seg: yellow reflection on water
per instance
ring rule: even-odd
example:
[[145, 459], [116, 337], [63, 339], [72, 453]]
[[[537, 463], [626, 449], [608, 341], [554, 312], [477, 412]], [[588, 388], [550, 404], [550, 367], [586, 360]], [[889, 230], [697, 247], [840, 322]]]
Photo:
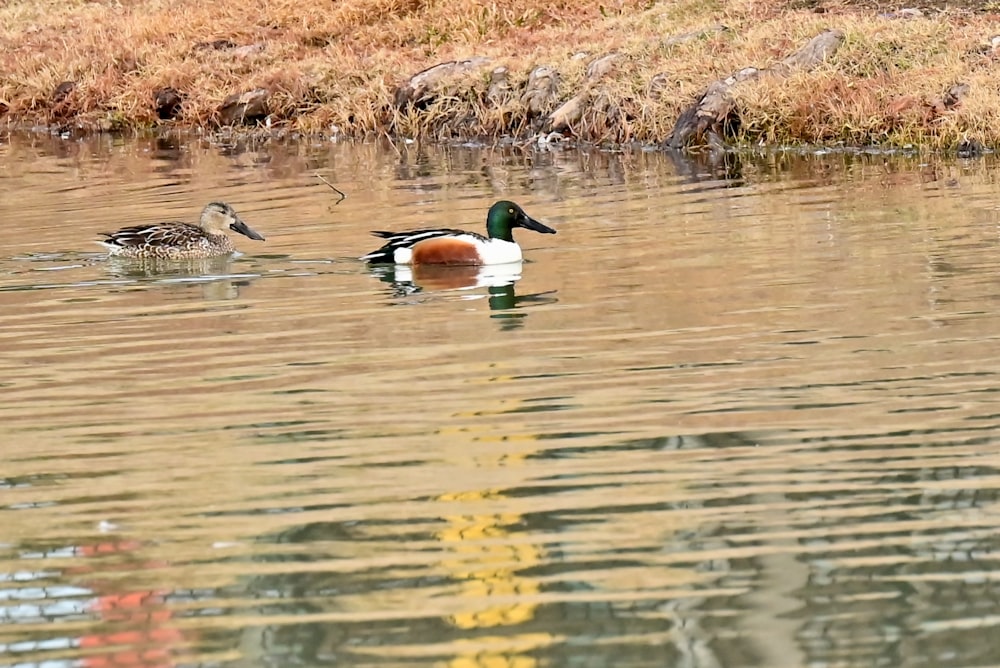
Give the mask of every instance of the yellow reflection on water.
[[[450, 546], [457, 558], [441, 562], [454, 578], [462, 581], [462, 595], [474, 601], [488, 602], [491, 598], [521, 597], [539, 593], [539, 583], [517, 574], [519, 570], [541, 563], [544, 555], [536, 546], [529, 544], [514, 544], [510, 542], [511, 532], [509, 528], [522, 520], [521, 516], [513, 513], [459, 515], [444, 517], [449, 526], [437, 534], [439, 538]], [[483, 628], [519, 624], [532, 618], [537, 605], [532, 603], [504, 602], [449, 616], [449, 622], [462, 629]], [[439, 498], [443, 501], [467, 501], [486, 500], [501, 496], [496, 490], [450, 493]]]
[[[436, 534], [454, 556], [440, 563], [461, 586], [456, 596], [466, 605], [467, 610], [449, 615], [445, 620], [461, 630], [489, 629], [514, 626], [528, 622], [535, 617], [539, 604], [529, 601], [541, 592], [540, 582], [520, 573], [545, 561], [545, 552], [534, 543], [518, 540], [516, 528], [524, 519], [521, 514], [512, 512], [448, 514], [443, 518], [447, 526]], [[525, 653], [552, 644], [554, 637], [546, 632], [515, 635], [478, 637], [456, 643], [460, 653], [447, 663], [454, 668], [532, 668], [538, 661]], [[437, 496], [438, 500], [453, 505], [491, 504], [506, 497], [502, 489], [483, 489], [447, 493]], [[480, 467], [499, 468], [522, 463], [529, 453], [520, 452], [480, 460]], [[534, 441], [536, 436], [522, 437]]]

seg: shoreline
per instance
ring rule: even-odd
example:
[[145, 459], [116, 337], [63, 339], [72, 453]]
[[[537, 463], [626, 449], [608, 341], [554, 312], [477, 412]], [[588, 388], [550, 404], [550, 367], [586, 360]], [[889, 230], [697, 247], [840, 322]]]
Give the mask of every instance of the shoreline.
[[465, 0], [369, 0], [331, 7], [308, 2], [285, 6], [254, 0], [240, 4], [227, 0], [204, 7], [195, 1], [76, 2], [12, 0], [0, 13], [0, 122], [8, 131], [166, 133], [298, 134], [324, 138], [539, 143], [686, 148], [811, 146], [847, 150], [915, 148], [978, 155], [1000, 145], [1000, 44], [998, 14], [966, 9], [883, 9], [822, 2], [793, 3], [738, 1], [710, 3], [617, 2], [613, 8], [508, 0], [485, 7]]

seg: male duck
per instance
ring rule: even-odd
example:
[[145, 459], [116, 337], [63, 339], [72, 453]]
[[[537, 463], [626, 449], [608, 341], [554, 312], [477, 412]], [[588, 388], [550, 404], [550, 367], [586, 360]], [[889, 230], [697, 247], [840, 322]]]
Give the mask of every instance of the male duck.
[[181, 222], [165, 222], [127, 227], [112, 233], [101, 233], [108, 238], [97, 242], [105, 247], [111, 256], [178, 260], [185, 259], [198, 259], [230, 254], [236, 250], [226, 232], [227, 228], [255, 240], [262, 241], [266, 239], [247, 225], [229, 204], [219, 202], [211, 202], [202, 211], [199, 226]]
[[512, 233], [513, 227], [521, 227], [547, 234], [556, 234], [555, 230], [530, 217], [516, 204], [510, 201], [497, 201], [490, 209], [487, 218], [488, 238], [476, 233], [453, 229], [423, 229], [404, 232], [372, 231], [373, 235], [389, 240], [381, 248], [360, 258], [371, 263], [461, 265], [490, 265], [517, 262], [522, 259], [521, 248], [513, 241]]

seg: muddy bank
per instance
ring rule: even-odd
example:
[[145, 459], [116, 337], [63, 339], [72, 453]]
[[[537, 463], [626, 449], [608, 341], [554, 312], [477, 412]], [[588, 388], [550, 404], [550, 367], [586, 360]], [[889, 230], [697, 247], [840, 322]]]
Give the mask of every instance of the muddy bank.
[[1000, 93], [994, 83], [1000, 71], [1000, 41], [997, 15], [972, 9], [892, 8], [885, 5], [812, 2], [626, 3], [580, 7], [579, 3], [505, 1], [484, 6], [468, 1], [367, 0], [341, 4], [244, 2], [182, 0], [167, 7], [153, 0], [67, 4], [15, 0], [0, 9], [0, 118], [9, 127], [33, 127], [70, 131], [232, 127], [241, 131], [298, 132], [347, 137], [375, 136], [534, 141], [577, 141], [609, 145], [632, 142], [680, 147], [733, 144], [912, 145], [977, 152], [1000, 144]]

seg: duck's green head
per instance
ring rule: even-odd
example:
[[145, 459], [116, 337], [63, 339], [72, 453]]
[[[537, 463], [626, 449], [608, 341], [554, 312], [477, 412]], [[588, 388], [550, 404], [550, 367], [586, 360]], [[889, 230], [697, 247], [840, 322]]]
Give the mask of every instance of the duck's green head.
[[514, 227], [521, 227], [545, 234], [556, 234], [555, 230], [530, 217], [515, 203], [506, 200], [502, 200], [495, 203], [489, 210], [487, 221], [487, 229], [489, 237], [513, 243], [512, 231]]

